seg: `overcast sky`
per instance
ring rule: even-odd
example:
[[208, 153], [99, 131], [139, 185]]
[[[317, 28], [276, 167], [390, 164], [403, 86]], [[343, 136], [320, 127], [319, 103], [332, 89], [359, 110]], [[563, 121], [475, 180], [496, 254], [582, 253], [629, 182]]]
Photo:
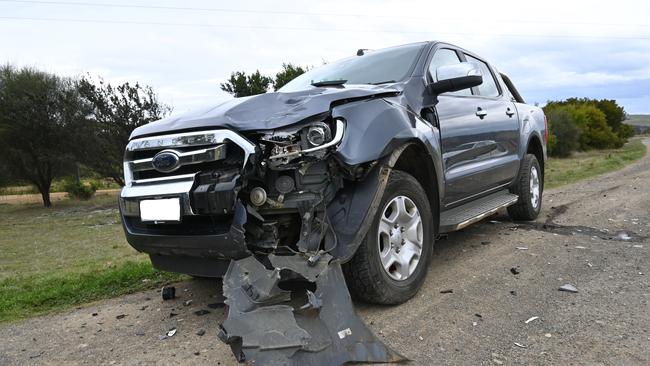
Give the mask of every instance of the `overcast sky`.
[[230, 98], [218, 87], [234, 70], [253, 71], [274, 74], [284, 62], [306, 65], [317, 65], [355, 54], [357, 48], [378, 48], [424, 40], [443, 40], [477, 52], [511, 77], [525, 99], [532, 103], [574, 96], [617, 99], [629, 113], [650, 113], [650, 1], [485, 1], [456, 0], [398, 1], [276, 1], [127, 0], [14, 1], [0, 0], [0, 63], [32, 66], [66, 76], [77, 76], [87, 72], [101, 76], [111, 82], [136, 81], [153, 86], [163, 101], [172, 105], [176, 113]]

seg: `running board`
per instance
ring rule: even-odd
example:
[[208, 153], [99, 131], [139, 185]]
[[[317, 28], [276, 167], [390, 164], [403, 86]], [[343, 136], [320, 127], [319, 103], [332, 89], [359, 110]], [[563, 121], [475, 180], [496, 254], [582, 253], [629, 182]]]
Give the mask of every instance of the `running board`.
[[497, 212], [499, 209], [507, 207], [517, 202], [519, 196], [509, 193], [506, 189], [482, 198], [472, 201], [460, 206], [441, 213], [440, 228], [440, 233], [447, 233], [453, 231], [459, 230], [471, 224], [481, 220]]

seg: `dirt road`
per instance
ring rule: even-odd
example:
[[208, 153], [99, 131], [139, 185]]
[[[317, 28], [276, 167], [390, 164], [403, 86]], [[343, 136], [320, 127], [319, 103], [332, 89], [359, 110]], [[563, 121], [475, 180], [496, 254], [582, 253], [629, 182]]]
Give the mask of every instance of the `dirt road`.
[[[545, 193], [544, 212], [535, 224], [512, 223], [505, 215], [496, 216], [437, 242], [434, 259], [424, 287], [414, 299], [400, 306], [384, 307], [357, 304], [357, 310], [371, 328], [392, 347], [419, 365], [444, 364], [492, 365], [548, 364], [648, 365], [650, 361], [650, 156], [621, 171]], [[58, 315], [38, 318], [0, 328], [0, 364], [113, 364], [136, 365], [144, 364], [227, 365], [236, 364], [230, 350], [217, 339], [218, 323], [224, 319], [225, 309], [219, 307], [220, 291], [214, 282], [197, 280], [176, 285], [180, 296], [177, 300], [163, 302], [156, 290], [111, 300]], [[562, 292], [557, 289], [564, 284], [574, 284], [579, 293]], [[173, 327], [177, 334], [166, 339], [159, 337]], [[201, 310], [210, 311], [203, 316], [194, 313]]]

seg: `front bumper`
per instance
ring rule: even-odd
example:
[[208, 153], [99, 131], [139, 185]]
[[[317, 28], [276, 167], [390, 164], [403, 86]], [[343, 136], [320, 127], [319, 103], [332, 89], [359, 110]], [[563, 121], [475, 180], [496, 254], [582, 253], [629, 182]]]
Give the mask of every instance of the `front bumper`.
[[162, 195], [129, 197], [130, 189], [125, 187], [120, 198], [120, 208], [123, 226], [128, 243], [139, 251], [153, 255], [176, 256], [186, 256], [217, 259], [235, 259], [242, 258], [250, 254], [246, 247], [244, 235], [244, 226], [247, 220], [247, 214], [244, 205], [239, 201], [235, 202], [233, 214], [229, 217], [225, 216], [218, 222], [213, 222], [214, 218], [202, 216], [183, 216], [183, 221], [176, 224], [144, 224], [133, 213], [140, 199], [151, 198], [180, 197], [183, 210], [191, 210], [189, 192], [173, 192], [169, 191]]

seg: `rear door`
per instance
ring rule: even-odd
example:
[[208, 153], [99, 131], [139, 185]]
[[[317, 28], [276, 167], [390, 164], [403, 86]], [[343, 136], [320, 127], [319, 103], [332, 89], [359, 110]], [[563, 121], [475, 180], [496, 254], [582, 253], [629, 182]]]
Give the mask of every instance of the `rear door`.
[[[484, 82], [480, 87], [439, 95], [436, 107], [440, 130], [445, 180], [445, 194], [444, 205], [450, 206], [497, 188], [509, 182], [517, 170], [518, 123], [516, 114], [512, 102], [504, 98], [487, 64], [473, 57], [469, 61], [476, 62], [483, 72]], [[467, 60], [465, 54], [451, 47], [444, 46], [435, 51], [429, 65], [429, 78], [435, 81], [435, 71], [438, 67]]]

